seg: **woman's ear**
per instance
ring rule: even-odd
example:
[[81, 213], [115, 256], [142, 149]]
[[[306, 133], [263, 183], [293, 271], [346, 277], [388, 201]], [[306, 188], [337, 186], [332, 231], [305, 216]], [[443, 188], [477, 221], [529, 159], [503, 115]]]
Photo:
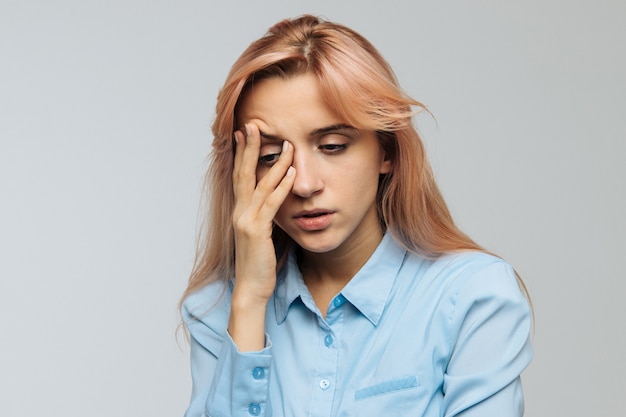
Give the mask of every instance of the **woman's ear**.
[[381, 174], [386, 174], [390, 172], [392, 168], [392, 162], [390, 158], [389, 159], [385, 153], [384, 158], [381, 164], [379, 172]]
[[395, 159], [397, 143], [396, 137], [394, 133], [381, 131], [376, 132], [379, 142], [382, 155], [382, 159], [379, 171], [380, 174], [387, 174], [391, 172], [393, 168], [393, 162]]

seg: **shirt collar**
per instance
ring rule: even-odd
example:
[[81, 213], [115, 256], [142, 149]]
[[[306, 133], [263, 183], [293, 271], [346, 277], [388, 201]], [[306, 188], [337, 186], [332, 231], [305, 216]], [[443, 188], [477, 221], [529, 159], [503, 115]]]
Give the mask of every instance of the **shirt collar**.
[[281, 270], [277, 278], [274, 300], [276, 320], [279, 325], [285, 320], [290, 306], [297, 298], [308, 297], [312, 298], [305, 284], [302, 276], [298, 267], [294, 248], [292, 247], [290, 251], [285, 265]]
[[[347, 284], [340, 293], [375, 326], [378, 324], [388, 300], [393, 284], [406, 256], [406, 251], [398, 245], [390, 233], [386, 233], [375, 251], [366, 263]], [[279, 275], [275, 295], [275, 303], [276, 318], [278, 325], [286, 319], [290, 305], [299, 297], [306, 303], [308, 301], [313, 302], [310, 294], [299, 271], [294, 250], [292, 250], [289, 255], [285, 266]]]

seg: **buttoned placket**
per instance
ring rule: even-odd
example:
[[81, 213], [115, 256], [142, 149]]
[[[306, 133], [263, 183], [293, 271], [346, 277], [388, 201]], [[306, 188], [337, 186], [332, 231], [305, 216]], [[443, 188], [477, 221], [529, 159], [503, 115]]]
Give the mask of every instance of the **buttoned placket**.
[[319, 337], [318, 346], [319, 352], [315, 375], [313, 383], [313, 393], [310, 413], [311, 417], [331, 415], [334, 395], [337, 388], [337, 374], [339, 351], [339, 347], [344, 321], [344, 306], [346, 299], [340, 293], [330, 302], [325, 321], [322, 317], [318, 317], [319, 327]]

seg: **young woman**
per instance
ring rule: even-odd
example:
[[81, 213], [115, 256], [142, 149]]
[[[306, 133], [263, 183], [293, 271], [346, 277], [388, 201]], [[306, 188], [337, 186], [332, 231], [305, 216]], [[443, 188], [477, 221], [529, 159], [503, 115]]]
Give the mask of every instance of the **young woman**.
[[211, 165], [207, 177], [210, 206], [204, 239], [181, 307], [190, 334], [193, 393], [186, 416], [520, 416], [524, 412], [520, 376], [532, 357], [529, 341], [530, 311], [523, 287], [512, 268], [501, 259], [488, 254], [455, 226], [437, 187], [411, 117], [424, 106], [403, 94], [388, 64], [368, 41], [348, 28], [310, 16], [280, 22], [249, 47], [235, 63], [218, 97]]

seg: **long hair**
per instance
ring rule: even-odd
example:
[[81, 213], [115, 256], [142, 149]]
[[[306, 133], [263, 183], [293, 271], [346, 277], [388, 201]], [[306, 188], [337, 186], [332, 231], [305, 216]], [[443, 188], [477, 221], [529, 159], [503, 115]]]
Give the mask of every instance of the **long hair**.
[[[305, 15], [295, 19], [284, 20], [271, 27], [266, 35], [251, 44], [234, 64], [218, 96], [215, 121], [212, 126], [213, 140], [210, 164], [205, 181], [208, 214], [198, 243], [195, 263], [184, 298], [212, 281], [234, 277], [234, 233], [232, 223], [234, 201], [232, 178], [234, 157], [233, 142], [239, 100], [259, 81], [271, 77], [289, 77], [309, 72], [318, 78], [325, 102], [338, 116], [357, 128], [376, 131], [379, 142], [392, 164], [391, 172], [381, 177], [377, 197], [378, 216], [383, 228], [392, 234], [399, 243], [410, 251], [434, 257], [444, 253], [463, 251], [484, 251], [455, 225], [436, 182], [421, 139], [412, 122], [413, 116], [426, 108], [402, 91], [390, 66], [370, 42], [351, 29], [310, 15]], [[291, 242], [289, 237], [275, 226], [274, 238], [276, 246], [283, 248]], [[522, 290], [527, 293], [523, 283], [519, 279]]]

